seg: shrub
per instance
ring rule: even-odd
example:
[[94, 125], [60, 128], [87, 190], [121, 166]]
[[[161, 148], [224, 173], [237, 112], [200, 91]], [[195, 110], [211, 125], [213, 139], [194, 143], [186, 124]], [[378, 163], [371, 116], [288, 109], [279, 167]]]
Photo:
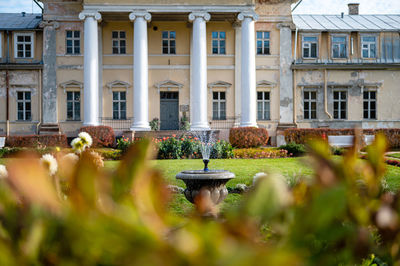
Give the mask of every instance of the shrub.
[[157, 131], [159, 130], [160, 122], [158, 118], [153, 118], [155, 119], [151, 120], [149, 124], [150, 124], [150, 127], [152, 131]]
[[102, 148], [104, 149], [95, 149], [93, 150], [102, 156], [105, 160], [120, 160], [123, 154], [124, 153], [120, 150], [112, 149], [105, 148], [107, 149]]
[[180, 124], [179, 126], [180, 130], [188, 131], [190, 129], [190, 125], [189, 120], [186, 116], [183, 116], [180, 120]]
[[122, 138], [118, 138], [117, 141], [117, 149], [121, 150], [122, 153], [125, 153], [128, 149], [132, 143], [128, 138], [124, 138], [124, 135]]
[[302, 144], [297, 144], [293, 142], [292, 142], [285, 145], [280, 146], [279, 149], [281, 149], [285, 150], [290, 154], [293, 156], [300, 156], [304, 154], [305, 154], [306, 150], [304, 145]]
[[92, 137], [93, 141], [92, 147], [112, 147], [114, 144], [115, 139], [115, 135], [113, 130], [111, 127], [107, 126], [87, 126], [85, 127], [81, 127], [79, 131], [82, 132], [86, 132]]
[[247, 127], [244, 127], [240, 128], [231, 128], [230, 131], [229, 140], [232, 146], [238, 148], [245, 148], [258, 147], [267, 145], [269, 137], [268, 132], [267, 130], [263, 128]]
[[215, 143], [211, 152], [210, 157], [213, 159], [219, 159], [234, 158], [233, 148], [229, 142], [222, 140], [220, 140]]
[[334, 147], [331, 147], [332, 154], [335, 155], [340, 155], [340, 156], [344, 154], [346, 150], [345, 148], [338, 147], [332, 146]]
[[69, 144], [67, 144], [67, 139], [66, 135], [62, 135], [56, 134], [58, 135], [37, 135], [15, 136], [10, 136], [6, 138], [6, 146], [11, 147], [35, 147], [48, 146], [52, 147], [56, 146], [61, 147], [65, 147]]
[[289, 156], [287, 150], [278, 149], [266, 148], [248, 148], [246, 149], [236, 149], [232, 152], [234, 152], [234, 158], [241, 159], [254, 159], [273, 158], [285, 158]]
[[177, 159], [181, 158], [182, 154], [182, 150], [181, 142], [175, 138], [164, 138], [159, 144], [159, 148], [158, 157], [161, 159]]

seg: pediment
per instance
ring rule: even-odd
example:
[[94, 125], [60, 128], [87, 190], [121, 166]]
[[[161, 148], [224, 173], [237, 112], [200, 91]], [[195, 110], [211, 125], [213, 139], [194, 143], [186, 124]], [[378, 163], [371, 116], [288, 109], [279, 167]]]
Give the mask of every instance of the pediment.
[[131, 87], [131, 84], [130, 83], [118, 80], [114, 80], [116, 81], [109, 82], [106, 86], [110, 89], [114, 88], [115, 87], [123, 87], [127, 89], [127, 88]]
[[83, 87], [83, 83], [75, 80], [71, 80], [58, 84], [65, 90], [67, 88], [78, 88], [82, 89]]
[[183, 87], [183, 83], [182, 85], [181, 83], [170, 80], [165, 80], [167, 81], [164, 81], [157, 83], [154, 85], [157, 89], [164, 88], [179, 88], [179, 89]]
[[257, 87], [275, 87], [276, 85], [277, 84], [266, 80], [262, 80], [257, 82]]
[[220, 87], [228, 88], [232, 86], [232, 84], [224, 81], [217, 81], [215, 82], [209, 83], [208, 86], [209, 88]]

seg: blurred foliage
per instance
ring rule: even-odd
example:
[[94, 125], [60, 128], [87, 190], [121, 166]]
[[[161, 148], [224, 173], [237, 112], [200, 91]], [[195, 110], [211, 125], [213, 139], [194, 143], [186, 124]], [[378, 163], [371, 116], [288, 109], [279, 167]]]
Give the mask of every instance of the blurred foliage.
[[[148, 166], [148, 159], [152, 157], [150, 141], [145, 140], [132, 145], [114, 174], [97, 167], [91, 151], [84, 151], [76, 163], [60, 160], [58, 174], [51, 178], [36, 158], [26, 156], [18, 160], [11, 160], [7, 166], [9, 177], [0, 181], [0, 265], [234, 265], [374, 265], [400, 265], [400, 231], [399, 222], [400, 204], [398, 195], [384, 192], [381, 187], [381, 180], [385, 171], [384, 154], [387, 145], [384, 137], [378, 136], [374, 144], [367, 149], [367, 160], [360, 160], [355, 149], [350, 150], [340, 159], [333, 160], [328, 144], [323, 141], [315, 141], [310, 144], [311, 162], [316, 172], [315, 178], [300, 180], [290, 189], [281, 176], [270, 174], [267, 178], [259, 179], [254, 188], [243, 196], [243, 200], [237, 205], [225, 211], [224, 217], [214, 219], [204, 218], [200, 212], [184, 218], [171, 215], [168, 206], [170, 195], [159, 172]], [[208, 202], [199, 198], [196, 211], [207, 209]], [[63, 192], [56, 191], [57, 181], [64, 184]]]

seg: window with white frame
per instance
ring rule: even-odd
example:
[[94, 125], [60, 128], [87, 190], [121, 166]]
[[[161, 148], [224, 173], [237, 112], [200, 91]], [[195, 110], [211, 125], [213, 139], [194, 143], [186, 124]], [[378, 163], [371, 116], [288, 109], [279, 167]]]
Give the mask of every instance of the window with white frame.
[[303, 100], [304, 108], [304, 119], [317, 119], [317, 91], [311, 90], [304, 90], [304, 96]]
[[270, 32], [266, 31], [257, 31], [256, 35], [257, 41], [256, 39], [257, 45], [257, 54], [260, 55], [269, 55], [270, 53]]
[[126, 118], [126, 92], [124, 91], [113, 91], [113, 119], [120, 120], [125, 120]]
[[268, 91], [261, 91], [257, 92], [257, 120], [270, 120], [270, 92]]
[[363, 92], [363, 118], [366, 119], [376, 119], [377, 103], [377, 92], [374, 90], [367, 90]]
[[334, 119], [347, 119], [347, 91], [334, 90], [333, 94], [334, 114]]
[[162, 53], [165, 54], [176, 54], [176, 32], [174, 31], [163, 31], [162, 34]]
[[80, 54], [80, 31], [74, 30], [67, 30], [66, 33], [66, 54], [77, 55], [75, 54]]
[[332, 58], [347, 58], [347, 37], [345, 36], [332, 36]]
[[226, 120], [226, 93], [221, 91], [214, 91], [213, 94], [213, 115], [212, 119], [215, 120]]
[[221, 32], [217, 31], [213, 31], [212, 34], [212, 54], [226, 54], [226, 33], [222, 31]]
[[33, 41], [34, 34], [32, 33], [18, 33], [14, 35], [15, 41], [15, 58], [33, 58], [34, 44], [34, 39]]
[[112, 31], [112, 53], [115, 54], [126, 54], [126, 32], [124, 31]]
[[17, 120], [24, 121], [31, 120], [31, 92], [29, 91], [17, 91]]
[[376, 41], [376, 37], [374, 36], [363, 36], [361, 37], [362, 53], [362, 57], [365, 58], [376, 58], [376, 50], [377, 46]]
[[318, 41], [318, 37], [316, 36], [303, 36], [302, 40], [303, 54], [303, 58], [317, 58]]
[[76, 121], [80, 121], [81, 119], [81, 105], [80, 107], [81, 100], [81, 96], [80, 91], [67, 91], [67, 120]]

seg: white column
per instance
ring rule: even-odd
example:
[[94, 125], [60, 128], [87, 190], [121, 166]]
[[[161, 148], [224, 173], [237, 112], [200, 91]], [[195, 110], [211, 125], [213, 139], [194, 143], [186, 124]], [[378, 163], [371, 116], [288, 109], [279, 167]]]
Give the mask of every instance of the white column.
[[146, 12], [133, 12], [129, 14], [129, 19], [134, 22], [134, 66], [133, 81], [134, 85], [133, 100], [133, 123], [130, 130], [137, 131], [146, 131], [150, 130], [148, 112], [149, 105], [148, 100], [148, 47], [147, 26], [147, 22], [151, 20], [151, 14]]
[[207, 117], [208, 113], [207, 104], [207, 47], [206, 26], [206, 22], [210, 20], [210, 14], [205, 12], [194, 12], [189, 15], [189, 21], [193, 22], [192, 37], [192, 49], [191, 53], [192, 57], [192, 72], [191, 104], [191, 130], [202, 130], [209, 129], [209, 126]]
[[88, 126], [95, 126], [99, 125], [99, 69], [98, 46], [98, 23], [101, 19], [100, 13], [96, 12], [83, 11], [79, 14], [79, 18], [84, 21], [84, 118], [83, 125]]
[[241, 120], [240, 127], [257, 127], [256, 118], [256, 74], [255, 51], [255, 21], [259, 17], [254, 13], [240, 13], [237, 20], [242, 21], [241, 55], [242, 53], [241, 60]]
[[240, 23], [234, 23], [233, 26], [235, 30], [235, 117], [236, 117], [234, 126], [238, 128], [240, 120], [241, 112], [241, 27]]

